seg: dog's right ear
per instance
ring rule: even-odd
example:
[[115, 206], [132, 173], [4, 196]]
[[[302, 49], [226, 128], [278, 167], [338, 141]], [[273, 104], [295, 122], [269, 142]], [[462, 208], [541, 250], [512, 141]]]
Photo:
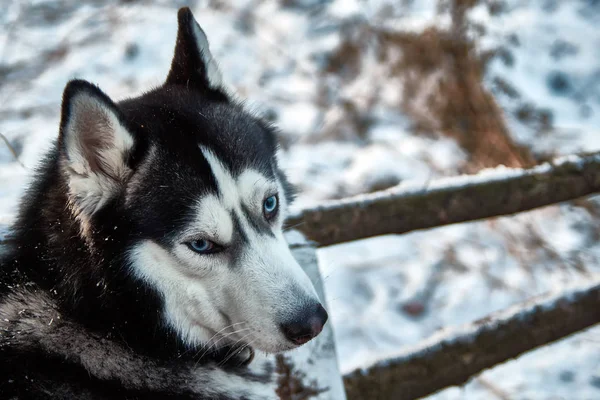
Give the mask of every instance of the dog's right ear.
[[178, 28], [176, 44], [174, 55], [169, 73], [166, 82], [168, 84], [177, 84], [198, 89], [205, 92], [210, 91], [226, 99], [226, 94], [223, 87], [221, 73], [210, 51], [208, 41], [206, 35], [198, 24], [189, 8], [185, 7], [178, 10]]
[[62, 113], [58, 143], [60, 155], [60, 163], [62, 171], [67, 180], [70, 199], [80, 217], [90, 217], [121, 190], [132, 171], [127, 161], [134, 145], [134, 137], [125, 125], [123, 116], [117, 105], [95, 85], [81, 80], [73, 80], [67, 84], [63, 94]]

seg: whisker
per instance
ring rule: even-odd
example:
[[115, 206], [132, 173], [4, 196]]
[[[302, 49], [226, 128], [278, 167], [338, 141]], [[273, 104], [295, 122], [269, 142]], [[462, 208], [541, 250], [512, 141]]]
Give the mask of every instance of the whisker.
[[249, 328], [245, 328], [222, 335], [221, 336], [216, 342], [214, 342], [213, 346], [216, 347], [219, 342], [224, 339], [238, 333], [250, 330], [251, 328], [247, 327]]
[[[224, 329], [222, 329], [214, 335], [213, 336], [209, 341], [207, 346], [205, 346], [204, 351], [200, 356], [199, 359], [202, 359], [210, 350], [215, 349], [215, 351], [218, 347], [217, 346], [220, 341], [226, 338], [235, 334], [249, 330], [252, 328], [247, 327], [249, 328], [243, 328], [229, 333], [223, 334], [219, 332], [223, 332]], [[218, 334], [222, 336], [217, 340], [213, 342], [212, 341]], [[234, 325], [230, 325], [228, 328], [232, 327]], [[197, 356], [200, 351], [198, 351], [198, 353], [194, 356]], [[239, 326], [240, 323], [235, 324]]]
[[225, 356], [225, 359], [219, 362], [218, 365], [221, 366], [225, 364], [228, 361], [234, 356], [240, 353], [244, 348], [248, 346], [249, 345], [245, 344], [238, 349], [237, 350], [235, 346], [241, 341], [242, 341], [254, 333], [250, 332], [244, 336], [237, 341], [231, 348], [227, 353]]
[[285, 227], [283, 230], [283, 232], [286, 232], [298, 227], [306, 223], [307, 222], [304, 221], [300, 222], [291, 226]]
[[223, 360], [219, 365], [223, 365], [229, 361], [230, 359], [239, 354], [245, 349], [247, 348], [257, 340], [257, 338], [254, 338], [253, 340], [246, 344], [245, 344], [238, 349], [238, 350], [234, 352]]
[[[217, 332], [207, 341], [208, 345], [209, 346], [201, 346], [201, 348], [195, 353], [194, 357], [197, 357], [200, 352], [204, 349], [205, 351], [206, 352], [201, 355], [204, 356], [207, 351], [211, 349], [212, 345], [211, 343], [214, 338], [218, 336], [222, 332], [233, 327], [247, 322], [244, 321], [240, 322], [234, 323], [223, 328]], [[182, 355], [185, 354], [184, 352]]]

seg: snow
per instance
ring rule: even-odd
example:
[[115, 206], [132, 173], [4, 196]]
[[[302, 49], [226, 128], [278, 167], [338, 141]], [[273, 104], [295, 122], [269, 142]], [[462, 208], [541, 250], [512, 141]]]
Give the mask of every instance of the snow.
[[[589, 348], [597, 348], [598, 343], [597, 339], [600, 329], [594, 328], [573, 336], [566, 340], [543, 347], [533, 352], [528, 353], [484, 373], [485, 380], [493, 383], [512, 398], [521, 399], [539, 398], [550, 399], [594, 399], [598, 397], [599, 384], [597, 373], [586, 368], [596, 369], [598, 364], [597, 354]], [[461, 388], [452, 388], [430, 398], [442, 398], [446, 400], [486, 400], [494, 397], [477, 379]]]
[[555, 309], [556, 307], [569, 308], [569, 303], [574, 302], [592, 291], [597, 292], [600, 284], [599, 275], [590, 283], [581, 283], [574, 285], [569, 285], [544, 294], [522, 304], [517, 304], [491, 315], [483, 322], [475, 322], [462, 326], [442, 329], [414, 346], [408, 346], [402, 349], [395, 354], [387, 353], [384, 361], [372, 354], [372, 360], [364, 360], [360, 370], [365, 374], [368, 369], [377, 365], [384, 366], [391, 363], [398, 364], [420, 357], [443, 346], [465, 343], [472, 343], [483, 333], [492, 331], [497, 327], [514, 320], [525, 322], [531, 321], [533, 316], [539, 312]]
[[[508, 48], [513, 58], [513, 63], [506, 63], [498, 59], [492, 62], [487, 76], [490, 82], [496, 77], [504, 78], [519, 91], [521, 98], [516, 101], [500, 96], [501, 105], [507, 110], [513, 110], [519, 104], [531, 103], [551, 111], [555, 126], [566, 135], [574, 136], [574, 140], [566, 140], [560, 135], [551, 136], [539, 141], [535, 140], [538, 133], [523, 124], [509, 114], [510, 127], [520, 140], [529, 142], [538, 150], [546, 150], [561, 145], [561, 152], [592, 151], [600, 149], [600, 105], [599, 101], [600, 85], [598, 78], [598, 47], [600, 43], [600, 33], [597, 28], [600, 17], [598, 3], [593, 1], [530, 1], [509, 0], [507, 7], [508, 11], [499, 16], [491, 17], [485, 6], [479, 5], [471, 14], [472, 19], [484, 24], [488, 33], [481, 43], [482, 48], [492, 48], [500, 43]], [[517, 34], [519, 45], [508, 45], [509, 34]], [[552, 84], [564, 81], [565, 85]], [[559, 81], [552, 80], [560, 77]]]
[[[401, 111], [402, 80], [385, 75], [374, 51], [364, 51], [356, 76], [324, 74], [329, 54], [350, 36], [348, 28], [360, 24], [417, 33], [429, 27], [448, 28], [451, 15], [439, 11], [436, 0], [393, 1], [319, 0], [252, 1], [247, 0], [198, 2], [193, 11], [208, 36], [215, 57], [232, 89], [253, 109], [272, 118], [284, 133], [283, 165], [300, 191], [296, 209], [399, 184], [395, 190], [410, 191], [470, 184], [479, 180], [505, 179], [526, 173], [518, 169], [494, 168], [473, 176], [460, 176], [468, 156], [453, 139], [436, 132], [415, 133], [410, 117]], [[354, 242], [318, 250], [342, 371], [350, 371], [413, 346], [443, 328], [452, 329], [536, 295], [587, 279], [600, 271], [600, 251], [596, 200], [586, 208], [565, 204], [510, 217]], [[167, 73], [174, 45], [176, 4], [172, 2], [121, 2], [102, 6], [97, 2], [39, 0], [34, 2], [10, 2], [0, 13], [0, 131], [18, 152], [21, 165], [0, 141], [0, 226], [13, 221], [18, 201], [37, 163], [57, 134], [61, 92], [68, 79], [79, 77], [96, 83], [114, 98], [121, 99], [160, 84]], [[485, 33], [470, 32], [480, 51], [501, 47], [508, 49], [512, 63], [496, 56], [487, 67], [484, 81], [503, 109], [513, 137], [536, 153], [566, 155], [578, 151], [600, 151], [600, 60], [598, 56], [600, 9], [596, 1], [507, 1], [504, 11], [493, 15], [484, 2], [469, 11], [468, 19], [485, 26]], [[596, 337], [600, 332], [597, 327], [483, 373], [482, 377], [515, 399], [590, 399], [600, 397]], [[463, 388], [452, 388], [436, 394], [431, 399], [488, 399], [495, 396], [476, 378]], [[518, 109], [528, 105], [551, 112], [555, 128], [550, 130], [518, 118]], [[343, 108], [344, 101], [352, 101], [363, 111], [364, 132], [358, 134], [353, 115]], [[518, 91], [517, 99], [500, 92], [495, 83], [500, 78]]]

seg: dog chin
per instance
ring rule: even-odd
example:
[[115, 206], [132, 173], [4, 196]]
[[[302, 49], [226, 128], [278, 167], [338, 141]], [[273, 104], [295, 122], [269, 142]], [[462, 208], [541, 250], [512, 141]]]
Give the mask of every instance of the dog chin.
[[255, 343], [254, 348], [263, 352], [267, 354], [277, 354], [286, 352], [294, 350], [302, 346], [300, 345], [295, 345], [291, 343], [281, 343], [265, 345], [259, 345]]
[[248, 345], [253, 349], [268, 354], [277, 354], [294, 350], [302, 346], [303, 344], [300, 345], [292, 343], [281, 337], [277, 337], [263, 341], [257, 340], [252, 340], [249, 342], [241, 341], [234, 335], [230, 338], [220, 339], [215, 334], [218, 330], [212, 329], [199, 323], [198, 321], [193, 321], [191, 329], [187, 332], [191, 335], [186, 338], [189, 343], [216, 348], [232, 346], [237, 348], [241, 348]]

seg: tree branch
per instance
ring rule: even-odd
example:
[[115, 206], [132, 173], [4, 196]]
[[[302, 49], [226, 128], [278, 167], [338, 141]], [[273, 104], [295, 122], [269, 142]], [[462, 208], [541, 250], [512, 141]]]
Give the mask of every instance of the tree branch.
[[420, 398], [434, 393], [446, 387], [464, 384], [472, 376], [486, 369], [516, 357], [523, 353], [547, 344], [594, 325], [600, 322], [600, 280], [591, 285], [548, 295], [535, 299], [529, 300], [522, 304], [467, 325], [458, 331], [454, 330], [433, 337], [421, 344], [414, 350], [389, 360], [374, 364], [370, 367], [352, 372], [344, 377], [348, 399], [387, 399], [406, 400]]
[[8, 226], [0, 224], [0, 257], [3, 256], [4, 252], [8, 250], [8, 247], [10, 243], [10, 240], [8, 236]]
[[[300, 231], [319, 246], [325, 246], [387, 234], [400, 234], [422, 229], [512, 214], [582, 197], [600, 191], [600, 152], [581, 156], [568, 156], [528, 169], [511, 169], [503, 167], [485, 170], [476, 175], [441, 179], [422, 186], [401, 185], [387, 190], [348, 198], [301, 210], [287, 218], [287, 225]], [[0, 237], [0, 244], [10, 244], [10, 237]]]
[[288, 219], [287, 223], [304, 233], [309, 239], [317, 242], [320, 247], [386, 234], [400, 234], [416, 230], [511, 214], [582, 197], [600, 191], [600, 152], [583, 156], [569, 156], [525, 170], [502, 167], [483, 171], [476, 175], [441, 179], [423, 187], [401, 185], [387, 190], [330, 202], [302, 210]]

